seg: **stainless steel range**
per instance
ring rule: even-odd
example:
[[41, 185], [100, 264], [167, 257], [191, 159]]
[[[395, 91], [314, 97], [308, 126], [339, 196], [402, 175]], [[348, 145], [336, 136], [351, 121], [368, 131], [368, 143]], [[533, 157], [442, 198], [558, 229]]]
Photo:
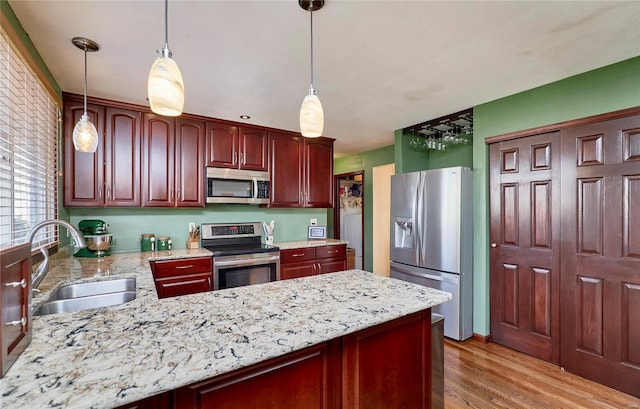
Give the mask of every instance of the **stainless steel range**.
[[236, 287], [279, 280], [280, 276], [280, 258], [279, 247], [263, 244], [261, 239], [262, 235], [262, 224], [258, 222], [253, 223], [221, 224], [201, 224], [201, 246], [213, 252], [213, 276], [214, 290]]

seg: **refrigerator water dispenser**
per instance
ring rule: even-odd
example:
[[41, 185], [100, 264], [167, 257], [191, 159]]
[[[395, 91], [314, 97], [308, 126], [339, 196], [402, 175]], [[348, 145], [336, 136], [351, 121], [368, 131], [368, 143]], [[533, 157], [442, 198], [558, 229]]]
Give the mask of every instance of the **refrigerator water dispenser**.
[[395, 225], [395, 234], [394, 247], [399, 248], [412, 248], [412, 232], [413, 222], [411, 218], [401, 217], [394, 217]]

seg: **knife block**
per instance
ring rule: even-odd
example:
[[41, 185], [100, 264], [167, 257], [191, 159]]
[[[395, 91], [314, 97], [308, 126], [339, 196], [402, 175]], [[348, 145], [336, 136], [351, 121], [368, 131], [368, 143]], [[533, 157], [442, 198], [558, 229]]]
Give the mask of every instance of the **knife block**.
[[197, 237], [188, 237], [186, 245], [187, 250], [188, 249], [196, 249], [200, 247], [199, 240]]

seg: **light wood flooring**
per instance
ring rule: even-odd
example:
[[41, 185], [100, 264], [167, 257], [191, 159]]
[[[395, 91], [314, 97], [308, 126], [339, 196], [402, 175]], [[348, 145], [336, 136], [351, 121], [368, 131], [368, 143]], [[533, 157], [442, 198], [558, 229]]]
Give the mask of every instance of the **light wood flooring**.
[[569, 409], [640, 409], [640, 399], [634, 397], [561, 370], [559, 367], [494, 343], [485, 344], [472, 339], [461, 343], [445, 339], [445, 409], [474, 408], [482, 409], [487, 408], [532, 409], [546, 408]]

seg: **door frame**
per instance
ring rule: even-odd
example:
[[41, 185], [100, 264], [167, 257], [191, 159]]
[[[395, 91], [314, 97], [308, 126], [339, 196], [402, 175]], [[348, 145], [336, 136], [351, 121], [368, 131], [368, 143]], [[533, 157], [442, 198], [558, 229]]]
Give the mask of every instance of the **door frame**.
[[365, 251], [365, 238], [364, 234], [365, 230], [365, 220], [364, 216], [365, 212], [365, 173], [363, 169], [351, 172], [343, 173], [334, 175], [334, 185], [333, 226], [334, 238], [339, 239], [341, 234], [340, 227], [340, 195], [339, 191], [340, 185], [340, 179], [354, 176], [361, 175], [362, 179], [362, 192], [361, 197], [362, 201], [361, 224], [362, 246], [361, 250], [362, 256], [362, 269], [364, 269]]

